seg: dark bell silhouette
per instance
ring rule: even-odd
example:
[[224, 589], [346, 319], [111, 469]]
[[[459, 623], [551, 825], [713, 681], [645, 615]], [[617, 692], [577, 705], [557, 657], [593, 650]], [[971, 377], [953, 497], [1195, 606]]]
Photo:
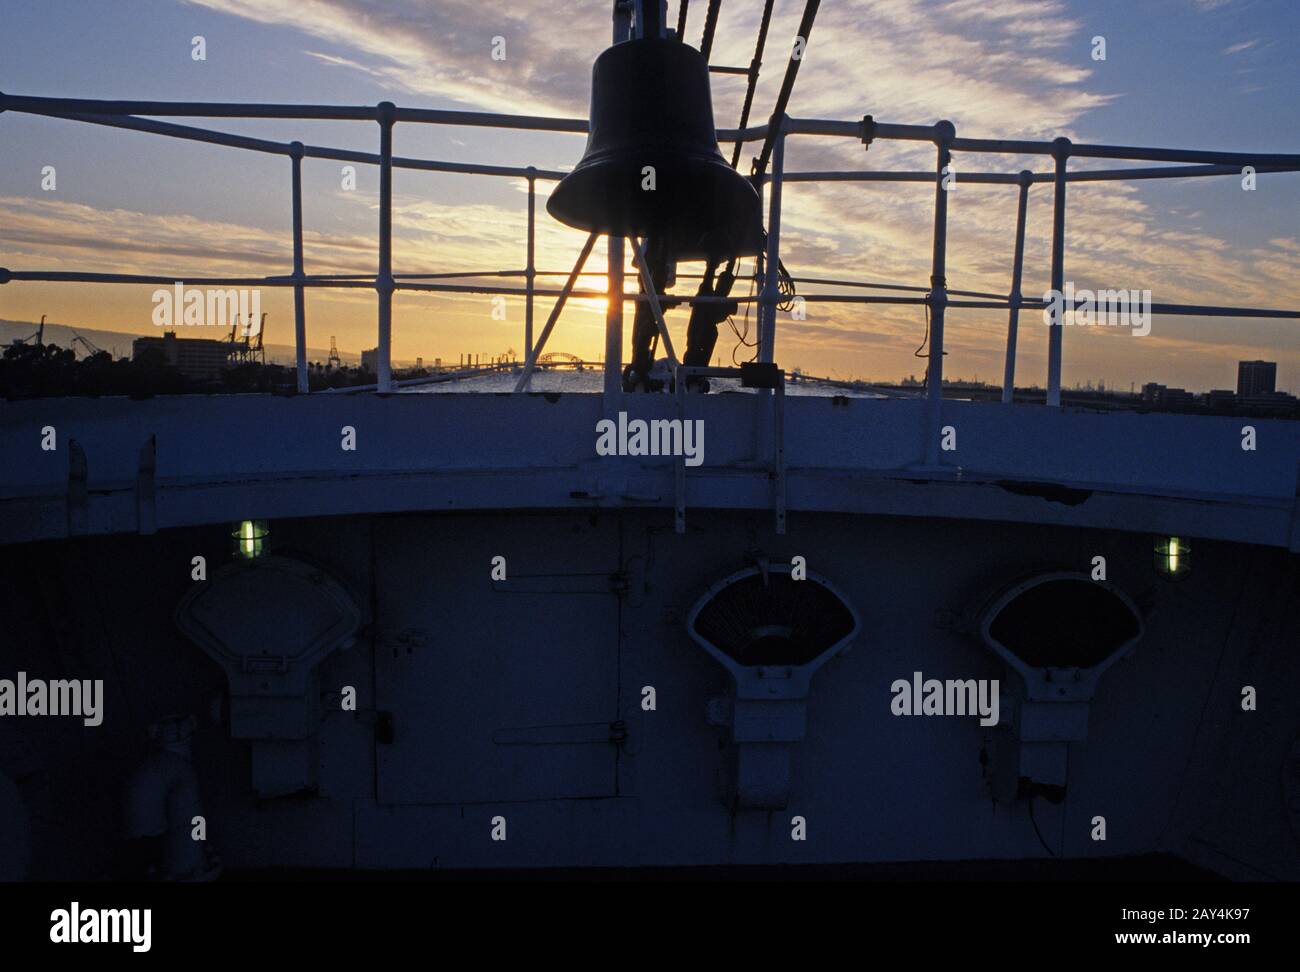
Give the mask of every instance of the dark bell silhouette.
[[[707, 64], [698, 50], [676, 40], [645, 38], [620, 43], [603, 51], [594, 64], [588, 141], [582, 159], [554, 190], [547, 203], [548, 212], [559, 221], [575, 227], [606, 234], [659, 239], [672, 260], [716, 260], [758, 254], [763, 240], [761, 201], [751, 182], [731, 167], [719, 152], [714, 125]], [[654, 189], [644, 188], [647, 167], [653, 167]]]

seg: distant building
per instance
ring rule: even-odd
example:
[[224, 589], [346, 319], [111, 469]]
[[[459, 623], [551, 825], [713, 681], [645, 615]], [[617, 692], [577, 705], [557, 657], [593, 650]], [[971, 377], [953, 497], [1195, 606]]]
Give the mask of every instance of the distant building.
[[167, 332], [161, 337], [143, 337], [135, 339], [132, 346], [132, 360], [138, 360], [150, 354], [161, 354], [163, 360], [187, 377], [198, 379], [214, 379], [220, 377], [221, 371], [228, 366], [230, 344], [225, 341], [209, 339], [179, 339], [174, 332]]
[[1258, 360], [1238, 362], [1237, 396], [1249, 398], [1270, 394], [1275, 391], [1276, 377], [1276, 362]]
[[[1266, 391], [1251, 395], [1245, 395], [1225, 389], [1216, 389], [1197, 395], [1180, 388], [1172, 388], [1154, 382], [1142, 385], [1141, 396], [1142, 402], [1159, 410], [1185, 411], [1194, 410], [1209, 414], [1286, 416], [1300, 418], [1300, 400], [1286, 392]], [[1274, 364], [1270, 362], [1241, 362], [1243, 369], [1250, 365], [1266, 365], [1264, 380], [1272, 385]], [[1255, 380], [1243, 370], [1242, 381]]]
[[373, 374], [378, 374], [378, 368], [379, 352], [377, 348], [366, 350], [361, 351], [361, 359], [360, 368]]
[[1165, 407], [1185, 407], [1195, 404], [1195, 395], [1182, 388], [1173, 388], [1153, 382], [1145, 384], [1142, 389], [1142, 401]]

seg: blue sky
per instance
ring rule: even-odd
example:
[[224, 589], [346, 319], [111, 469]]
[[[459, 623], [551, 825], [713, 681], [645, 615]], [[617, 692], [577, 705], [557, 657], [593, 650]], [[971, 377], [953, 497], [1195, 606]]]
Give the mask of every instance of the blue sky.
[[[961, 134], [1300, 153], [1300, 5], [1288, 0], [873, 0], [824, 0], [790, 109], [793, 115], [925, 123], [949, 117]], [[128, 0], [89, 2], [7, 0], [0, 50], [0, 90], [16, 94], [117, 98], [407, 105], [585, 115], [591, 61], [609, 41], [608, 3], [471, 0]], [[290, 267], [288, 162], [269, 156], [8, 113], [0, 117], [0, 265], [18, 268], [279, 273]], [[1072, 188], [1066, 275], [1078, 285], [1151, 289], [1155, 300], [1300, 307], [1300, 174], [1261, 176], [1258, 191], [1244, 192], [1235, 178]], [[931, 186], [800, 186], [789, 190], [784, 224], [785, 262], [796, 274], [927, 283]], [[1230, 387], [1238, 357], [1278, 359], [1280, 385], [1300, 391], [1300, 340], [1296, 323], [1163, 317], [1146, 339], [1109, 331], [1066, 333], [1065, 383], [1101, 378], [1116, 386], [1151, 380], [1197, 388]], [[514, 180], [398, 172], [395, 197], [396, 269], [439, 271], [523, 266], [524, 194]], [[816, 373], [893, 379], [924, 367], [912, 355], [925, 327], [919, 309], [815, 306], [806, 322], [782, 322], [777, 360]], [[338, 164], [309, 161], [304, 168], [308, 270], [372, 271], [377, 198], [375, 170], [362, 167], [355, 192], [342, 190]], [[522, 350], [522, 307], [512, 301], [505, 321], [492, 321], [489, 300], [403, 295], [396, 302], [395, 353], [399, 359]], [[1015, 190], [961, 185], [951, 201], [950, 287], [1007, 290]], [[50, 320], [148, 333], [151, 288], [10, 284], [0, 289], [0, 318]], [[563, 168], [578, 160], [583, 139], [574, 136], [401, 125], [395, 139], [398, 154]], [[969, 311], [950, 317], [948, 374], [997, 379], [1005, 334], [1005, 315]], [[917, 145], [876, 144], [867, 157], [853, 141], [795, 139], [788, 152], [789, 168], [929, 167], [932, 151]], [[309, 301], [310, 344], [358, 350], [374, 343], [373, 296], [312, 294]], [[219, 122], [213, 128], [374, 151], [377, 129], [367, 123]], [[754, 115], [767, 116], [803, 3], [778, 0]], [[746, 64], [751, 54], [759, 4], [724, 0], [714, 63]], [[1031, 197], [1025, 292], [1046, 287], [1051, 190], [1040, 186]], [[552, 347], [596, 356], [602, 344], [599, 302], [586, 301], [563, 319]], [[545, 220], [539, 229], [539, 266], [567, 270], [582, 240], [579, 233]], [[1046, 338], [1042, 326], [1025, 329], [1018, 372], [1024, 382], [1042, 381]], [[715, 116], [724, 127], [736, 121], [744, 81], [718, 75], [714, 81]], [[269, 341], [288, 341], [292, 317], [286, 294], [268, 293]], [[961, 167], [1017, 171], [1035, 159], [958, 158]], [[696, 0], [686, 39], [697, 44], [706, 3]], [[57, 191], [41, 192], [40, 171], [56, 166]], [[506, 37], [506, 60], [489, 57], [493, 36]], [[190, 58], [195, 34], [206, 38], [207, 60]], [[1091, 59], [1093, 36], [1106, 38], [1106, 61]], [[726, 358], [733, 342], [725, 330], [718, 347]]]

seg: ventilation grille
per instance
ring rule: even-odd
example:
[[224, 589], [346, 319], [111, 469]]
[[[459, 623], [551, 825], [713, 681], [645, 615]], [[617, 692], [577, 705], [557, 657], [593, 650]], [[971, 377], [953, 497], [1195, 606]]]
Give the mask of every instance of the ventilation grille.
[[1140, 623], [1127, 603], [1114, 592], [1101, 584], [1084, 579], [1055, 579], [1038, 584], [1015, 596], [998, 611], [988, 628], [988, 634], [1030, 667], [1092, 668], [1141, 633]]
[[856, 627], [855, 617], [838, 595], [814, 579], [792, 580], [788, 572], [772, 572], [765, 577], [757, 572], [740, 578], [717, 591], [697, 613], [693, 626], [697, 635], [743, 666], [807, 664], [852, 634]]

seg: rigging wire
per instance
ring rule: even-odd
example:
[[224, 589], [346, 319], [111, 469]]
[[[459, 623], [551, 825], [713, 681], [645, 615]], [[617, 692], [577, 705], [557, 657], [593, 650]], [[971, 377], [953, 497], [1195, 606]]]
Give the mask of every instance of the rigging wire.
[[684, 36], [688, 10], [689, 8], [689, 0], [680, 0], [677, 25], [676, 29], [678, 40], [684, 40]]
[[[772, 12], [774, 0], [766, 0], [759, 29], [754, 56], [749, 67], [747, 87], [738, 127], [743, 130], [748, 122], [758, 79]], [[733, 147], [732, 168], [738, 166], [744, 143], [738, 140]], [[683, 10], [688, 0], [682, 0]]]
[[717, 23], [721, 0], [710, 0], [706, 15], [706, 19], [700, 50], [707, 64], [710, 55]]
[[[793, 48], [771, 118], [783, 118], [791, 95], [802, 56], [796, 57]], [[760, 60], [769, 24], [772, 4], [770, 0], [765, 5], [755, 57], [751, 65], [750, 78], [745, 105], [746, 113], [752, 104], [752, 95], [756, 85]], [[769, 129], [759, 156], [753, 160], [751, 177], [757, 186], [765, 171], [775, 139], [776, 128], [769, 120]], [[821, 0], [807, 0], [797, 36], [804, 40], [804, 52]], [[778, 285], [788, 304], [794, 295], [793, 281], [778, 260]], [[733, 166], [738, 163], [741, 145], [738, 141], [733, 154]], [[737, 262], [734, 258], [727, 263], [727, 272], [733, 271]], [[742, 129], [748, 118], [744, 113], [741, 124]], [[711, 0], [710, 13], [715, 11]], [[786, 295], [787, 284], [790, 290]]]
[[[773, 121], [784, 117], [798, 72], [800, 66], [806, 54], [808, 42], [819, 6], [820, 0], [807, 0], [797, 36], [803, 40], [802, 50], [798, 58], [792, 49], [786, 72], [771, 117]], [[777, 131], [775, 124], [769, 123], [769, 130], [759, 155], [754, 164], [754, 175], [761, 176], [765, 173], [775, 142]]]

